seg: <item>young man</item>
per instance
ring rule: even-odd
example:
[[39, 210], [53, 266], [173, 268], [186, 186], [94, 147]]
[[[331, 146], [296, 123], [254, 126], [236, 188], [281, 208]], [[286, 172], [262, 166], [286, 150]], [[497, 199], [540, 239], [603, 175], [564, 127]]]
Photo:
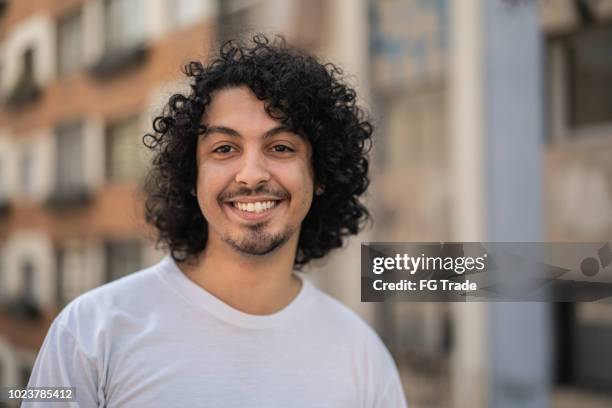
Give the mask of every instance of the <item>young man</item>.
[[171, 254], [157, 265], [88, 292], [70, 303], [54, 321], [37, 359], [29, 386], [74, 386], [80, 407], [369, 407], [391, 408], [407, 406], [394, 361], [377, 335], [351, 311], [310, 284], [292, 271], [342, 245], [345, 236], [356, 233], [369, 215], [357, 198], [367, 189], [367, 156], [372, 129], [362, 110], [355, 103], [355, 92], [340, 80], [341, 70], [288, 47], [282, 40], [256, 35], [249, 44], [227, 42], [206, 67], [194, 61], [185, 68], [192, 81], [190, 95], [173, 95], [162, 115], [154, 120], [155, 133], [146, 136], [145, 143], [156, 152], [148, 182], [147, 219], [159, 231], [159, 240]]

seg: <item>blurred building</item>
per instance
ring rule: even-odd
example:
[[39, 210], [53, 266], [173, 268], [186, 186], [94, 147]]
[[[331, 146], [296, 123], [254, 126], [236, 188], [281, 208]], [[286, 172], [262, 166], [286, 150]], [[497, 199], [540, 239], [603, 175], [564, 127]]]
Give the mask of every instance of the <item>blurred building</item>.
[[[490, 225], [475, 226], [496, 209], [483, 205], [490, 193], [486, 183], [494, 177], [486, 166], [476, 165], [476, 177], [484, 179], [476, 191], [463, 184], [457, 186], [457, 149], [472, 149], [471, 158], [478, 160], [490, 153], [492, 117], [495, 79], [494, 53], [487, 45], [499, 40], [500, 32], [492, 29], [491, 4], [496, 2], [508, 19], [527, 19], [535, 13], [538, 32], [531, 45], [509, 38], [500, 53], [519, 54], [523, 48], [538, 50], [533, 62], [537, 72], [522, 72], [525, 80], [536, 75], [541, 77], [534, 100], [522, 100], [521, 86], [510, 78], [502, 86], [517, 88], [514, 104], [541, 108], [541, 167], [532, 176], [541, 179], [541, 241], [606, 242], [612, 237], [612, 74], [612, 1], [470, 1], [375, 1], [370, 4], [371, 101], [380, 121], [375, 157], [376, 225], [372, 241], [491, 241]], [[493, 360], [504, 361], [492, 345], [491, 322], [493, 312], [487, 304], [396, 303], [380, 305], [377, 324], [401, 367], [409, 402], [418, 407], [457, 406], [492, 406], [492, 394], [507, 392], [514, 401], [510, 406], [528, 406], [529, 395], [536, 392], [519, 381], [501, 386], [491, 379]], [[585, 406], [602, 407], [612, 404], [612, 354], [608, 346], [612, 335], [612, 305], [560, 303], [544, 306], [551, 317], [549, 326], [533, 337], [545, 344], [552, 364], [543, 381], [550, 381], [551, 404], [555, 407]], [[507, 204], [517, 206], [511, 216], [521, 225], [521, 196]], [[475, 118], [463, 134], [459, 128], [472, 114]], [[471, 136], [470, 132], [483, 134], [473, 142], [455, 137]], [[509, 341], [520, 341], [527, 333], [514, 332]], [[516, 169], [525, 165], [523, 156], [516, 156]], [[460, 167], [472, 167], [472, 163], [461, 162]], [[470, 207], [467, 216], [459, 207]], [[519, 240], [532, 240], [528, 233]], [[520, 137], [509, 132], [504, 137]], [[514, 128], [525, 130], [519, 122]], [[507, 115], [517, 113], [508, 108]]]
[[[377, 328], [397, 361], [411, 407], [489, 406], [489, 396], [497, 386], [488, 378], [491, 362], [497, 358], [489, 344], [489, 306], [435, 303], [369, 304], [360, 303], [360, 241], [416, 241], [487, 240], [461, 227], [466, 222], [454, 191], [463, 188], [476, 205], [471, 214], [479, 216], [478, 197], [457, 183], [455, 124], [461, 109], [476, 110], [480, 96], [472, 98], [456, 85], [474, 80], [486, 95], [486, 85], [468, 63], [487, 61], [490, 56], [476, 43], [467, 45], [468, 69], [458, 68], [455, 45], [471, 28], [472, 19], [480, 21], [487, 0], [361, 0], [17, 0], [0, 2], [0, 294], [0, 385], [23, 386], [51, 320], [64, 304], [83, 292], [154, 262], [159, 256], [145, 239], [148, 233], [141, 219], [142, 196], [140, 186], [148, 158], [140, 140], [166, 98], [186, 86], [178, 69], [191, 58], [203, 58], [213, 42], [257, 31], [283, 33], [290, 41], [342, 66], [375, 118], [376, 129], [371, 190], [367, 199], [376, 223], [325, 262], [316, 262], [307, 274], [322, 288], [341, 299]], [[560, 0], [540, 2], [537, 47], [542, 79], [537, 95], [542, 95], [541, 169], [542, 185], [542, 239], [548, 241], [606, 241], [612, 237], [612, 95], [612, 1]], [[552, 400], [555, 407], [610, 405], [612, 354], [612, 309], [606, 304], [552, 304], [550, 328], [542, 329], [541, 338], [550, 338]], [[531, 2], [494, 0], [521, 15]], [[485, 131], [473, 147], [485, 150], [488, 137]], [[468, 33], [484, 43], [486, 34]], [[514, 387], [515, 396], [532, 391]], [[522, 44], [508, 43], [509, 54]]]
[[151, 129], [152, 118], [172, 91], [182, 89], [180, 69], [189, 57], [203, 56], [216, 26], [217, 5], [214, 1], [70, 0], [42, 0], [38, 1], [2, 1], [0, 21], [0, 90], [2, 102], [0, 110], [0, 292], [3, 307], [0, 315], [0, 384], [20, 386], [25, 384], [49, 324], [61, 307], [81, 293], [153, 263], [159, 256], [145, 238], [147, 234], [142, 218], [142, 183], [148, 159], [141, 137]]

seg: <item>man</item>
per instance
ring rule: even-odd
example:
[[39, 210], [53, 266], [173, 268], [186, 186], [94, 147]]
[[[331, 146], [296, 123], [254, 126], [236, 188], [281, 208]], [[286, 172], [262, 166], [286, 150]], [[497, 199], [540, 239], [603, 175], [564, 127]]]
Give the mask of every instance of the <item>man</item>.
[[256, 35], [249, 44], [227, 42], [207, 66], [192, 61], [184, 72], [191, 77], [191, 94], [172, 96], [162, 115], [154, 120], [155, 133], [145, 137], [145, 144], [156, 152], [148, 182], [147, 219], [159, 232], [159, 241], [171, 254], [159, 264], [86, 293], [70, 303], [54, 321], [35, 364], [29, 386], [75, 386], [79, 406], [138, 407], [405, 407], [405, 400], [395, 364], [379, 337], [355, 314], [292, 271], [342, 245], [344, 236], [356, 233], [369, 215], [358, 199], [367, 187], [367, 152], [373, 128], [355, 102], [355, 92], [340, 79], [341, 70], [288, 47], [283, 41]]

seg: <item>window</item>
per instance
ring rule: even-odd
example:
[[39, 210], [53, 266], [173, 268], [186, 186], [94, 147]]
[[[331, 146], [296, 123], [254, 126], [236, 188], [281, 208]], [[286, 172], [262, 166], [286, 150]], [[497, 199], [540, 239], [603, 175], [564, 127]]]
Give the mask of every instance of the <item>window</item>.
[[67, 302], [64, 292], [64, 274], [64, 267], [65, 251], [61, 248], [56, 251], [57, 256], [56, 261], [56, 277], [55, 281], [56, 287], [56, 302], [59, 307], [63, 307]]
[[252, 25], [250, 19], [253, 9], [256, 3], [252, 0], [218, 0], [219, 17], [220, 21], [218, 23], [218, 37], [221, 42], [238, 37], [239, 37], [250, 29]]
[[612, 304], [594, 303], [558, 303], [555, 307], [555, 343], [556, 365], [555, 370], [556, 382], [560, 385], [570, 386], [595, 391], [609, 391], [612, 386], [612, 372], [610, 368], [612, 361], [612, 351], [609, 346], [612, 335]]
[[106, 247], [106, 277], [108, 282], [117, 279], [142, 268], [142, 244], [138, 241], [116, 241], [114, 242], [109, 242]]
[[90, 289], [88, 281], [89, 276], [87, 266], [85, 260], [85, 252], [82, 247], [75, 245], [62, 248], [58, 251], [57, 266], [57, 280], [56, 284], [57, 304], [64, 305], [86, 291]]
[[106, 171], [108, 180], [114, 182], [138, 182], [143, 178], [145, 169], [145, 161], [146, 149], [142, 142], [142, 138], [137, 117], [133, 117], [116, 122], [110, 125], [107, 130], [107, 142]]
[[7, 309], [8, 313], [19, 319], [37, 319], [41, 316], [37, 297], [36, 296], [36, 280], [37, 270], [32, 258], [28, 257], [19, 262], [16, 269], [17, 275], [17, 293], [10, 301]]
[[20, 83], [24, 86], [28, 87], [34, 85], [35, 81], [34, 72], [34, 50], [31, 48], [27, 48], [23, 54], [23, 59], [22, 74]]
[[75, 71], [82, 65], [82, 14], [79, 9], [77, 12], [67, 15], [60, 19], [58, 26], [58, 71], [59, 75], [65, 75]]
[[565, 39], [566, 55], [568, 63], [569, 97], [569, 125], [574, 128], [587, 125], [612, 124], [612, 87], [601, 85], [612, 83], [612, 26], [600, 26], [587, 29]]
[[7, 196], [8, 196], [7, 191], [7, 184], [5, 179], [6, 177], [6, 166], [5, 162], [1, 156], [0, 159], [0, 203], [1, 203], [6, 200]]
[[[0, 60], [0, 95], [4, 95], [5, 94], [5, 90], [3, 86], [3, 79], [2, 81], [3, 75], [4, 65], [2, 60]], [[2, 58], [1, 55], [0, 58]]]
[[111, 51], [125, 49], [136, 45], [144, 39], [145, 25], [144, 13], [145, 9], [142, 0], [105, 0], [105, 15], [106, 51]]
[[203, 18], [207, 7], [206, 2], [212, 0], [177, 0], [169, 3], [171, 10], [174, 14], [174, 22], [176, 26], [186, 26], [197, 22]]
[[81, 190], [84, 186], [84, 180], [83, 173], [84, 169], [82, 123], [78, 123], [58, 128], [56, 133], [57, 139], [56, 187], [56, 190], [61, 193], [72, 192], [76, 190]]
[[[5, 282], [6, 277], [5, 276], [5, 265], [3, 260], [1, 256], [0, 258], [0, 305], [3, 305], [5, 302], [8, 294], [6, 293]], [[2, 255], [2, 251], [3, 251], [2, 247], [0, 247], [0, 255]], [[2, 373], [0, 368], [0, 370], [0, 376]], [[2, 383], [0, 380], [0, 385], [1, 387]]]
[[21, 299], [29, 301], [35, 304], [35, 282], [34, 284], [35, 276], [35, 269], [33, 265], [30, 261], [26, 261], [26, 262], [22, 264], [21, 272], [22, 276], [22, 283], [20, 297]]
[[84, 145], [83, 126], [81, 122], [60, 126], [56, 130], [55, 186], [46, 204], [51, 208], [60, 210], [66, 208], [83, 206], [89, 203], [91, 196], [86, 182], [85, 173]]
[[31, 47], [25, 49], [22, 55], [22, 60], [21, 73], [17, 82], [7, 99], [8, 104], [19, 105], [23, 103], [31, 102], [33, 100], [39, 95], [40, 91], [35, 79], [34, 70], [35, 53], [33, 48]]
[[102, 56], [93, 64], [89, 67], [92, 73], [100, 79], [109, 79], [121, 72], [131, 69], [143, 63], [148, 59], [149, 47], [145, 41], [146, 37], [146, 18], [145, 13], [148, 9], [144, 0], [102, 0], [104, 8], [104, 51]]
[[19, 165], [20, 185], [24, 194], [30, 196], [34, 193], [35, 187], [35, 161], [33, 148], [30, 146], [26, 146], [22, 152]]
[[444, 83], [446, 76], [448, 32], [448, 21], [450, 1], [397, 1], [373, 0], [369, 9], [370, 28], [369, 33], [372, 85], [374, 92], [393, 94], [410, 89], [410, 94], [414, 95], [417, 88], [431, 89], [432, 86]]

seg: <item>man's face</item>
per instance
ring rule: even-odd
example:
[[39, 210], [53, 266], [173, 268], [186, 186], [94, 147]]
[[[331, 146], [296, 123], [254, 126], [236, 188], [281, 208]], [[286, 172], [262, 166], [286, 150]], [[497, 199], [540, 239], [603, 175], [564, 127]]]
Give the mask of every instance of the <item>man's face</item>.
[[296, 243], [301, 223], [310, 208], [313, 195], [313, 171], [311, 161], [311, 148], [308, 142], [285, 128], [265, 112], [264, 105], [247, 87], [235, 87], [215, 92], [203, 118], [208, 131], [198, 140], [197, 155], [198, 176], [197, 185], [197, 198], [202, 212], [208, 223], [209, 241], [224, 242], [239, 252], [254, 255], [264, 255], [281, 246], [292, 238]]

